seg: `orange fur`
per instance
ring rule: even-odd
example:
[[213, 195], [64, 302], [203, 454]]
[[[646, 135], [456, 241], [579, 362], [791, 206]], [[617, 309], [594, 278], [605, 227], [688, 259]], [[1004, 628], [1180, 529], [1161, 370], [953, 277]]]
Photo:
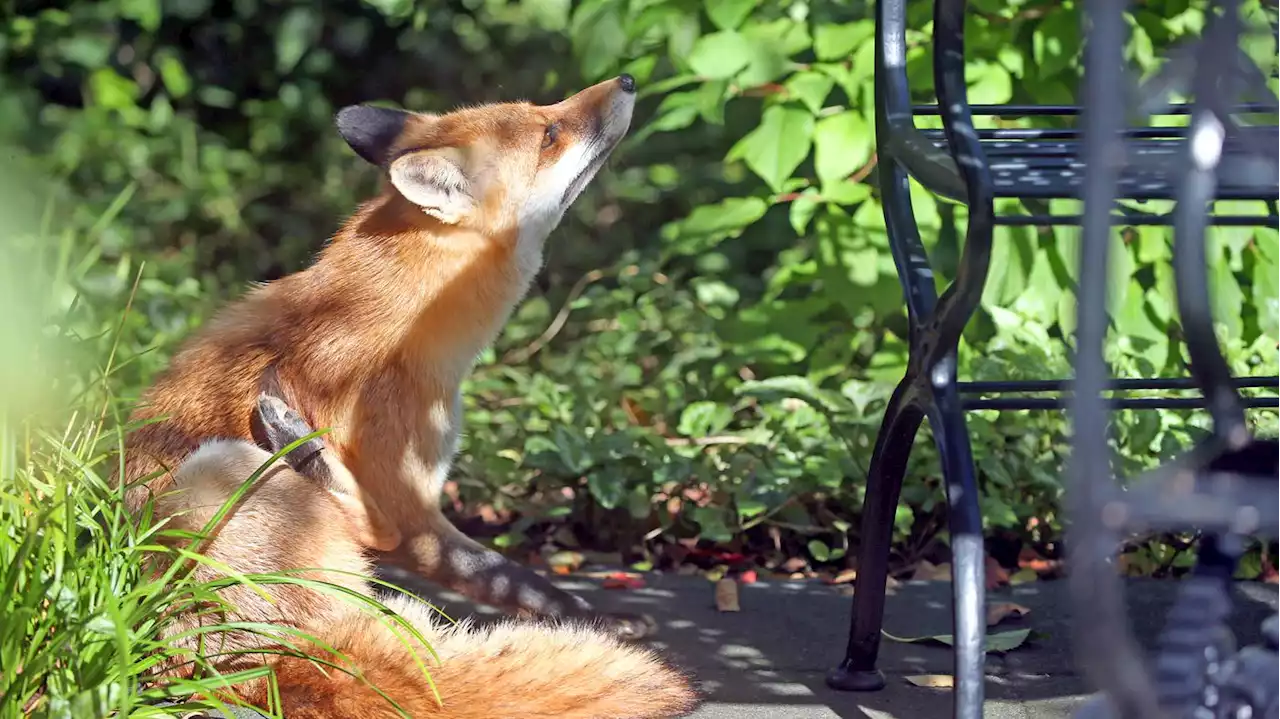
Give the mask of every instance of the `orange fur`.
[[[132, 509], [154, 495], [159, 518], [192, 529], [202, 526], [218, 497], [225, 497], [268, 456], [252, 445], [251, 417], [260, 392], [268, 389], [315, 427], [331, 428], [324, 445], [340, 470], [322, 487], [283, 466], [270, 469], [202, 551], [239, 572], [309, 568], [360, 593], [369, 590], [360, 579], [326, 574], [323, 569], [368, 573], [369, 550], [473, 599], [511, 611], [574, 619], [600, 619], [586, 603], [464, 536], [440, 513], [439, 496], [453, 460], [461, 421], [459, 384], [481, 350], [492, 342], [540, 268], [544, 240], [628, 129], [635, 86], [619, 78], [598, 84], [552, 106], [512, 103], [471, 108], [439, 116], [350, 107], [337, 115], [339, 130], [360, 156], [384, 169], [390, 182], [383, 194], [358, 208], [310, 268], [257, 288], [223, 310], [187, 341], [130, 419], [151, 421], [129, 435], [123, 480], [134, 484], [127, 496]], [[505, 625], [494, 630], [442, 629], [412, 605], [400, 605], [438, 644], [445, 662], [434, 670], [445, 703], [438, 707], [403, 647], [382, 625], [311, 589], [276, 586], [274, 604], [241, 587], [226, 590], [238, 620], [289, 624], [336, 644], [361, 672], [411, 708], [411, 717], [670, 717], [693, 706], [688, 680], [644, 650], [622, 646], [611, 635], [584, 628]], [[289, 717], [394, 717], [366, 686], [340, 673], [321, 674], [311, 663], [254, 654], [223, 662], [223, 669], [265, 660], [275, 666]], [[240, 650], [261, 645], [259, 637], [229, 633], [215, 649]], [[261, 704], [266, 686], [257, 681], [236, 690]], [[207, 619], [184, 616], [175, 631]], [[199, 577], [216, 577], [213, 568], [201, 567]]]
[[[383, 694], [396, 702], [411, 717], [437, 717], [441, 719], [636, 719], [678, 716], [694, 707], [696, 696], [686, 676], [645, 650], [584, 626], [568, 623], [544, 626], [507, 620], [491, 627], [448, 623], [428, 606], [401, 594], [385, 601], [428, 641], [429, 649], [416, 642], [407, 632], [352, 600], [305, 587], [266, 584], [272, 603], [241, 586], [222, 590], [236, 608], [234, 619], [259, 622], [283, 622], [321, 641], [321, 645], [306, 645], [305, 655], [338, 665], [322, 665], [305, 658], [258, 651], [214, 662], [221, 672], [267, 663], [274, 669], [283, 715], [291, 719], [366, 719], [401, 716]], [[281, 462], [268, 469], [217, 528], [203, 552], [238, 572], [325, 567], [365, 576], [371, 569], [345, 520], [342, 508]], [[160, 507], [173, 525], [198, 530], [249, 475], [270, 458], [270, 453], [241, 441], [215, 441], [203, 446], [175, 472], [173, 490], [162, 498]], [[247, 634], [208, 635], [205, 653], [268, 648], [273, 642]], [[234, 693], [255, 706], [268, 708], [268, 683], [261, 680], [237, 686]], [[358, 577], [316, 571], [307, 575], [367, 595], [370, 588]], [[309, 540], [256, 545], [265, 527]], [[216, 569], [201, 565], [196, 574], [204, 581], [222, 576]], [[171, 634], [189, 628], [191, 621], [170, 625]], [[426, 664], [431, 683], [417, 663]]]
[[[346, 136], [359, 153], [382, 164], [392, 183], [382, 195], [358, 208], [311, 267], [256, 289], [218, 314], [182, 347], [164, 373], [147, 392], [131, 420], [167, 419], [140, 427], [128, 439], [125, 480], [151, 479], [129, 492], [133, 508], [171, 484], [171, 471], [206, 438], [252, 438], [248, 417], [266, 376], [274, 377], [279, 395], [313, 426], [332, 429], [325, 439], [357, 484], [340, 498], [363, 544], [410, 570], [471, 597], [510, 610], [556, 615], [588, 613], [588, 606], [525, 572], [521, 580], [536, 588], [534, 604], [490, 592], [494, 571], [515, 572], [455, 529], [440, 513], [439, 497], [455, 454], [461, 419], [460, 383], [481, 350], [493, 341], [540, 267], [543, 241], [580, 190], [598, 168], [628, 128], [634, 95], [612, 79], [548, 107], [514, 103], [469, 108], [441, 116], [406, 113], [395, 118], [395, 137], [372, 140], [381, 116], [350, 115]], [[450, 565], [449, 557], [466, 557], [462, 566]]]

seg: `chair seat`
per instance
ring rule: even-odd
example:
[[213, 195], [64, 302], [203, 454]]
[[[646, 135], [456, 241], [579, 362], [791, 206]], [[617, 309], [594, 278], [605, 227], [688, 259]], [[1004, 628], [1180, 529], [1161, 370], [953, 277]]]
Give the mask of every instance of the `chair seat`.
[[[1082, 160], [1083, 144], [1075, 130], [1025, 131], [1020, 140], [1017, 133], [994, 131], [980, 132], [981, 144], [986, 157], [997, 197], [1039, 199], [1079, 199], [1084, 186], [1085, 164]], [[1119, 180], [1118, 195], [1122, 200], [1176, 200], [1178, 178], [1183, 176], [1187, 162], [1185, 129], [1179, 128], [1151, 128], [1129, 132], [1125, 138], [1127, 161]], [[1232, 130], [1224, 142], [1224, 155], [1219, 162], [1216, 198], [1220, 200], [1276, 200], [1280, 193], [1280, 171], [1277, 164], [1277, 127], [1240, 127]], [[940, 151], [947, 152], [946, 143], [939, 130], [926, 130], [922, 132]]]

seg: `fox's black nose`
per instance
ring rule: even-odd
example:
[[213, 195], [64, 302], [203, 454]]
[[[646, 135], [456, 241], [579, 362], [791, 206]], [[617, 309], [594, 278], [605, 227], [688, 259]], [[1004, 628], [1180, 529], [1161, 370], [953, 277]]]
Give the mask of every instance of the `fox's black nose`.
[[635, 78], [629, 74], [623, 74], [618, 77], [618, 82], [622, 90], [627, 93], [634, 93], [636, 89]]

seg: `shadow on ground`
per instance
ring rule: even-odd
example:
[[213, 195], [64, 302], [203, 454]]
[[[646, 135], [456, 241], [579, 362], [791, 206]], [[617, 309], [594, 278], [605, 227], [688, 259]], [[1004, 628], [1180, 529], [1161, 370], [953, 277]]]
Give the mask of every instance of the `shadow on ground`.
[[[926, 674], [951, 674], [953, 662], [948, 647], [883, 640], [880, 666], [888, 676], [888, 688], [874, 693], [840, 693], [826, 688], [822, 677], [842, 657], [851, 604], [847, 591], [812, 581], [764, 582], [740, 586], [740, 613], [721, 613], [714, 608], [712, 584], [702, 577], [646, 574], [646, 587], [635, 590], [604, 590], [596, 578], [558, 577], [556, 584], [581, 594], [605, 611], [645, 612], [656, 619], [660, 628], [650, 645], [695, 676], [705, 695], [706, 705], [690, 716], [699, 719], [943, 719], [951, 716], [951, 691], [915, 687], [905, 677]], [[989, 601], [1013, 601], [1030, 608], [1030, 614], [991, 631], [1031, 628], [1031, 639], [1012, 652], [988, 656], [985, 717], [992, 719], [1066, 719], [1085, 699], [1089, 690], [1075, 667], [1069, 642], [1070, 614], [1065, 581], [1026, 584], [990, 594]], [[946, 582], [908, 582], [897, 587], [887, 601], [885, 630], [899, 638], [950, 634], [950, 587]], [[1150, 647], [1175, 596], [1178, 582], [1134, 579], [1127, 586], [1134, 631], [1140, 642]], [[1241, 644], [1260, 640], [1260, 624], [1278, 605], [1275, 585], [1236, 584], [1237, 611], [1232, 623]], [[452, 617], [472, 616], [481, 622], [501, 615], [391, 569], [385, 578], [423, 596]]]

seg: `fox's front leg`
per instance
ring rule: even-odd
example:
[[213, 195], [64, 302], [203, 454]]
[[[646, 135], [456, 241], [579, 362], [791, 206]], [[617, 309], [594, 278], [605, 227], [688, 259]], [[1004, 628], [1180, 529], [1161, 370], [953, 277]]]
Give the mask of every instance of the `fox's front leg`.
[[[499, 608], [509, 613], [591, 620], [625, 639], [639, 639], [653, 632], [653, 620], [636, 615], [598, 613], [584, 600], [555, 586], [546, 578], [471, 539], [454, 527], [435, 506], [427, 510], [412, 532], [402, 533], [377, 509], [367, 510], [357, 493], [358, 488], [348, 468], [316, 437], [289, 452], [284, 458], [291, 468], [324, 488], [346, 509], [362, 535], [369, 538], [367, 545], [398, 566], [459, 593], [473, 601]], [[264, 448], [274, 453], [314, 431], [304, 419], [277, 396], [262, 394], [251, 422], [255, 440]]]
[[476, 602], [499, 608], [509, 613], [588, 620], [624, 639], [640, 639], [654, 632], [656, 627], [652, 619], [640, 615], [600, 613], [580, 597], [557, 587], [546, 577], [480, 544], [460, 531], [436, 510], [422, 531], [407, 536], [401, 546], [386, 556], [396, 565], [419, 574]]
[[[376, 507], [361, 497], [358, 485], [348, 469], [326, 446], [320, 437], [313, 437], [290, 451], [282, 458], [290, 467], [325, 490], [342, 507], [347, 518], [353, 523], [358, 540], [365, 546], [380, 551], [390, 551], [402, 543], [402, 535], [393, 523]], [[316, 431], [280, 397], [264, 393], [259, 396], [250, 424], [255, 443], [273, 454]]]

